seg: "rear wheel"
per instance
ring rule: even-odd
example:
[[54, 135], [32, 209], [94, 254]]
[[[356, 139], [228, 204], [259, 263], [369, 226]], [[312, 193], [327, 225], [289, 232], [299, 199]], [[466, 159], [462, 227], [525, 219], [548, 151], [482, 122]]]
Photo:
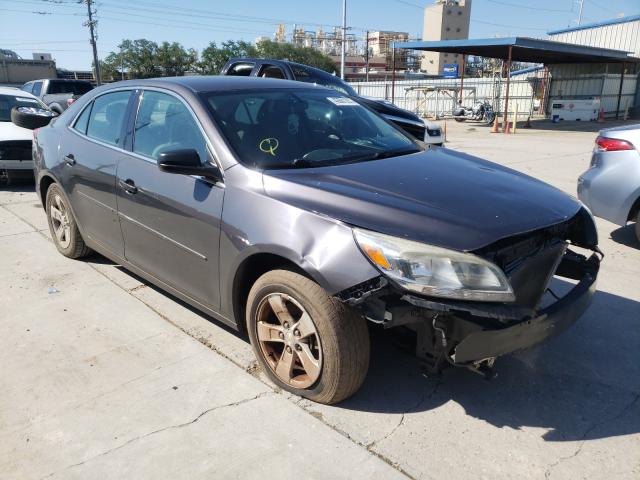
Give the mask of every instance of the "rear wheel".
[[635, 232], [637, 240], [640, 242], [640, 211], [639, 211], [636, 216], [635, 223]]
[[50, 231], [55, 245], [59, 252], [67, 257], [76, 259], [88, 255], [91, 251], [86, 245], [81, 235], [74, 217], [60, 188], [57, 184], [53, 183], [47, 191], [46, 200], [46, 210]]
[[358, 390], [365, 378], [368, 368], [370, 347], [366, 321], [351, 308], [332, 298], [316, 283], [300, 274], [286, 270], [275, 270], [265, 274], [258, 279], [250, 291], [247, 304], [247, 325], [250, 338], [255, 354], [272, 381], [279, 386], [293, 393], [321, 403], [331, 404], [346, 399]]

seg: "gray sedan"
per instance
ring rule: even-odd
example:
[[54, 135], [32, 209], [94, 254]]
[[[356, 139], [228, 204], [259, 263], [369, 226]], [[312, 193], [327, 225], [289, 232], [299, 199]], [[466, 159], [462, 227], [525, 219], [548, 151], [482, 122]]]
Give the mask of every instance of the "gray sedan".
[[635, 222], [635, 230], [637, 238], [640, 242], [640, 125], [626, 126], [602, 130], [596, 140], [589, 169], [578, 178], [578, 195], [581, 201], [590, 208], [593, 214], [608, 220], [616, 224], [623, 226], [630, 222]]
[[[368, 324], [405, 329], [414, 336], [416, 353], [430, 372], [437, 374], [446, 367], [460, 367], [491, 376], [495, 357], [533, 346], [573, 324], [587, 308], [594, 293], [599, 264], [596, 229], [591, 215], [576, 200], [533, 178], [477, 158], [442, 148], [431, 149], [367, 107], [332, 89], [291, 81], [235, 77], [181, 77], [116, 83], [90, 91], [35, 134], [33, 154], [37, 186], [57, 250], [69, 258], [80, 258], [95, 250], [226, 324], [247, 332], [259, 362], [275, 384], [318, 402], [335, 403], [355, 393], [366, 377], [370, 352]], [[574, 280], [566, 296], [546, 296], [553, 276]], [[17, 108], [11, 118], [37, 121]]]

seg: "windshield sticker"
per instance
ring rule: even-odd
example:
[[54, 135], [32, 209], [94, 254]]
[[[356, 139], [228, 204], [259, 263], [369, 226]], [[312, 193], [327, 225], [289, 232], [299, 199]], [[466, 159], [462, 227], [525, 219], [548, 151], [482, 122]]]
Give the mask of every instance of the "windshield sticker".
[[359, 104], [353, 100], [349, 98], [345, 97], [327, 97], [327, 99], [335, 105], [338, 106], [358, 106]]
[[271, 154], [272, 156], [276, 156], [276, 151], [279, 145], [279, 141], [275, 138], [265, 138], [259, 143], [259, 148], [262, 152]]
[[15, 97], [17, 101], [24, 102], [34, 103], [36, 104], [39, 102], [35, 99], [28, 98], [22, 97]]

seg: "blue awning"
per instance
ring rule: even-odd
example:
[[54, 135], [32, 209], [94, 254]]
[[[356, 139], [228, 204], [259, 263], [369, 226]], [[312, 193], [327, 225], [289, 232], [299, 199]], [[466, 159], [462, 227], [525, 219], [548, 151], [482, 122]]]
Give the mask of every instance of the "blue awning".
[[549, 64], [584, 63], [607, 63], [638, 62], [640, 59], [628, 55], [632, 52], [572, 44], [526, 37], [511, 37], [507, 38], [473, 39], [432, 41], [394, 42], [392, 47], [400, 49], [422, 50], [461, 54], [504, 59], [508, 58], [510, 47], [512, 52], [512, 61]]

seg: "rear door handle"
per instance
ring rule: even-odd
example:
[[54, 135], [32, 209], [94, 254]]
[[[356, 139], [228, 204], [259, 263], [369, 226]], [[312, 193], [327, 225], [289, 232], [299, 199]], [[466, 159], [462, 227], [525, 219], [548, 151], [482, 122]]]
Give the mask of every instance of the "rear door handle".
[[135, 186], [135, 182], [131, 179], [128, 179], [124, 181], [120, 180], [119, 183], [120, 187], [124, 189], [127, 193], [131, 194], [135, 194], [138, 192], [138, 188]]
[[69, 165], [72, 166], [76, 164], [76, 162], [75, 158], [73, 154], [69, 154], [64, 157], [64, 161]]

